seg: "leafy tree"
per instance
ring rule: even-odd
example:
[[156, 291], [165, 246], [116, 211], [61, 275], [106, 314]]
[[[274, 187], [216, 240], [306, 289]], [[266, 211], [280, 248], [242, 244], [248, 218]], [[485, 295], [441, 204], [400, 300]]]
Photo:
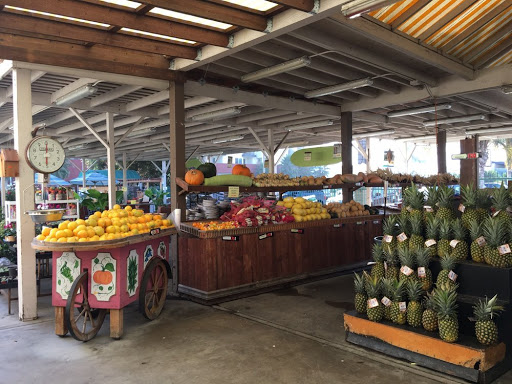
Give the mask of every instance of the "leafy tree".
[[327, 167], [323, 166], [301, 167], [294, 165], [291, 161], [291, 157], [294, 151], [288, 150], [287, 154], [283, 157], [279, 164], [279, 172], [287, 174], [291, 177], [309, 176], [313, 176], [317, 177], [327, 175], [328, 171]]
[[505, 164], [507, 171], [511, 169], [512, 165], [512, 139], [495, 139], [494, 141], [493, 139], [493, 144], [497, 146], [500, 146], [505, 150], [506, 156]]

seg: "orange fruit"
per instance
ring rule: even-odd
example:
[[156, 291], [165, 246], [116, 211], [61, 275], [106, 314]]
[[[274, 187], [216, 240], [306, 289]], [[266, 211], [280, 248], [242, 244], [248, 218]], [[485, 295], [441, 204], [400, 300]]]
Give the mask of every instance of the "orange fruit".
[[156, 214], [158, 215], [153, 215], [153, 219], [154, 221], [161, 220], [162, 220], [162, 219], [161, 215]]
[[121, 209], [120, 205], [117, 204], [116, 203], [113, 207], [114, 210], [117, 210]]
[[73, 237], [73, 232], [72, 230], [68, 228], [69, 229], [65, 229], [64, 231], [66, 235], [65, 237]]
[[65, 237], [60, 237], [62, 238], [58, 238], [57, 241], [57, 242], [62, 243], [67, 242], [67, 238]]
[[81, 238], [80, 239], [79, 237], [78, 242], [85, 242], [90, 241], [85, 237]]
[[55, 236], [58, 230], [57, 228], [52, 228], [50, 231], [49, 235], [51, 238], [55, 238]]
[[76, 221], [73, 221], [69, 222], [69, 223], [67, 227], [68, 230], [69, 228], [72, 232], [78, 225]]
[[87, 230], [88, 236], [86, 236], [90, 238], [92, 237], [96, 235], [96, 234], [93, 227], [88, 227]]
[[94, 211], [94, 216], [99, 219], [100, 217], [101, 219], [102, 213], [98, 211], [97, 211], [95, 213]]
[[104, 228], [106, 226], [106, 222], [104, 218], [100, 218], [99, 220], [98, 218], [97, 225]]
[[129, 205], [124, 208], [126, 211], [131, 211], [134, 209]]
[[116, 231], [115, 227], [111, 225], [106, 228], [106, 233], [111, 234], [115, 233]]
[[88, 237], [88, 233], [87, 230], [83, 229], [83, 230], [78, 231], [76, 234], [79, 239], [79, 241], [84, 238]]
[[58, 225], [58, 229], [60, 230], [63, 230], [68, 228], [68, 224], [71, 223], [67, 220], [62, 222]]
[[43, 227], [41, 234], [45, 236], [48, 236], [50, 234], [51, 228], [49, 227]]
[[41, 234], [37, 236], [36, 239], [42, 241], [44, 241], [46, 237], [45, 235]]
[[102, 236], [104, 234], [104, 230], [103, 227], [99, 226], [97, 226], [93, 228], [95, 233], [95, 235], [100, 236]]
[[113, 224], [112, 223], [112, 222], [110, 218], [104, 218], [105, 223], [105, 227], [107, 227]]
[[95, 235], [91, 237], [90, 240], [91, 241], [99, 241], [100, 239], [100, 237], [96, 235]]
[[79, 225], [83, 225], [85, 224], [85, 220], [81, 219], [78, 219], [75, 221], [79, 227]]
[[74, 237], [69, 237], [67, 238], [67, 242], [76, 242], [77, 240], [77, 238], [73, 236]]

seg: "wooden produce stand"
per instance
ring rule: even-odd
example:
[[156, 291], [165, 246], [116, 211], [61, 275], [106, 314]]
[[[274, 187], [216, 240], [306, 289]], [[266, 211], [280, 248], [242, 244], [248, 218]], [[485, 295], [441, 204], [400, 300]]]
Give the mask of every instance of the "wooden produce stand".
[[147, 319], [152, 320], [159, 316], [164, 306], [167, 293], [168, 276], [170, 275], [170, 235], [177, 233], [175, 228], [161, 230], [153, 230], [151, 234], [144, 234], [116, 240], [80, 243], [52, 243], [33, 240], [32, 248], [45, 251], [52, 251], [52, 304], [55, 308], [55, 333], [60, 336], [65, 336], [69, 332], [76, 340], [87, 341], [93, 338], [101, 327], [107, 312], [110, 312], [110, 336], [116, 340], [123, 336], [123, 308], [134, 301], [139, 301], [139, 310]]

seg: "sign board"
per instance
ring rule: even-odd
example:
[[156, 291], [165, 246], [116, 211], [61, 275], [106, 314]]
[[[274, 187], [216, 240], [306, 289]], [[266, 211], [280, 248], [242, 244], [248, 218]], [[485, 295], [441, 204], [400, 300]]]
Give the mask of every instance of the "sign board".
[[335, 144], [333, 147], [333, 158], [341, 158], [341, 144]]
[[451, 157], [452, 160], [461, 160], [472, 159], [476, 159], [480, 157], [480, 154], [477, 152], [473, 153], [459, 154], [453, 154]]
[[228, 189], [228, 197], [231, 198], [238, 198], [239, 196], [239, 186], [229, 186]]
[[307, 162], [311, 161], [312, 157], [312, 152], [311, 152], [307, 151], [309, 152], [304, 152], [304, 161]]

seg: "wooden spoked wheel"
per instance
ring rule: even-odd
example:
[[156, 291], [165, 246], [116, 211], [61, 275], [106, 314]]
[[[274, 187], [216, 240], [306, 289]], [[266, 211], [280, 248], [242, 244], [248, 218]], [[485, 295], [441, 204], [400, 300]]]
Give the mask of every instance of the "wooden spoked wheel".
[[166, 266], [162, 258], [155, 257], [149, 261], [144, 272], [139, 293], [139, 310], [148, 320], [153, 320], [159, 316], [164, 306], [167, 294], [168, 276]]
[[107, 311], [106, 309], [92, 309], [89, 302], [89, 295], [88, 272], [84, 271], [74, 281], [70, 290], [66, 305], [65, 318], [66, 325], [72, 337], [83, 342], [90, 340], [95, 337], [102, 325]]

